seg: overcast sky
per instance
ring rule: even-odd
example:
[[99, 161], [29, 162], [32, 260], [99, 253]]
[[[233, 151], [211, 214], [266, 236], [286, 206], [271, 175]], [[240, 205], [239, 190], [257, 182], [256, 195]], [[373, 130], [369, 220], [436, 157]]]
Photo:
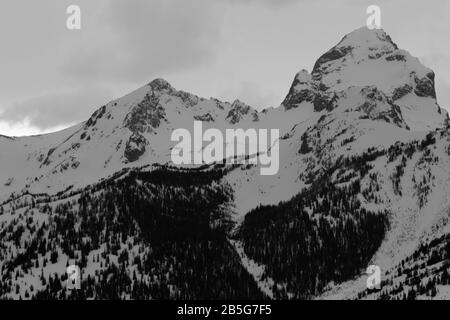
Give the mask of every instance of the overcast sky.
[[[374, 1], [356, 0], [125, 0], [0, 0], [0, 135], [25, 135], [53, 131], [85, 120], [100, 106], [133, 90], [158, 77], [166, 78], [174, 87], [200, 95], [231, 101], [238, 98], [257, 108], [278, 106], [286, 94], [296, 72], [303, 68], [311, 71], [316, 59], [339, 41], [344, 35], [365, 24], [367, 5], [378, 4], [382, 11], [382, 27], [400, 47], [407, 50], [436, 72], [436, 86], [439, 104], [450, 110], [450, 0], [417, 1], [405, 0]], [[82, 30], [70, 32], [66, 27], [66, 8], [72, 4], [80, 5], [82, 12]]]

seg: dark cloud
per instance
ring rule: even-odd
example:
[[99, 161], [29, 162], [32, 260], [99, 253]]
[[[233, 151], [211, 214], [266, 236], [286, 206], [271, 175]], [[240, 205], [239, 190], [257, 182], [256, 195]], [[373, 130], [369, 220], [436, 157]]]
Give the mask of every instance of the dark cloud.
[[[101, 22], [108, 34], [104, 34], [105, 29], [100, 30], [96, 40], [85, 44], [84, 48], [71, 57], [64, 67], [65, 73], [75, 78], [115, 80], [124, 81], [147, 81], [151, 77], [163, 75], [172, 71], [180, 71], [203, 64], [214, 57], [216, 43], [220, 34], [220, 11], [211, 1], [203, 0], [188, 1], [162, 0], [129, 0], [127, 1], [112, 1], [108, 3]], [[91, 34], [91, 39], [96, 37]], [[98, 31], [92, 30], [94, 34]]]
[[75, 123], [88, 119], [89, 115], [100, 106], [111, 99], [112, 95], [109, 91], [101, 88], [82, 88], [73, 91], [42, 96], [14, 103], [2, 112], [0, 110], [0, 120], [12, 124], [21, 123], [27, 119], [30, 125], [42, 130]]

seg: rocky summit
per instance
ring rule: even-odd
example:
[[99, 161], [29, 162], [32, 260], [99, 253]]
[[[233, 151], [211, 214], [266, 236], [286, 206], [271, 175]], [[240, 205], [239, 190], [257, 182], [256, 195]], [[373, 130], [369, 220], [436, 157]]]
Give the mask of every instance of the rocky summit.
[[[27, 137], [0, 137], [0, 298], [47, 299], [417, 299], [427, 298], [444, 299], [450, 297], [450, 169], [450, 132], [448, 112], [437, 104], [434, 73], [406, 51], [399, 48], [383, 30], [370, 30], [364, 27], [350, 33], [318, 59], [311, 71], [299, 71], [279, 107], [260, 111], [238, 100], [231, 103], [212, 98], [207, 99], [176, 89], [163, 79], [156, 79], [127, 95], [102, 106], [86, 121], [56, 133]], [[178, 128], [192, 128], [195, 121], [202, 121], [203, 128], [279, 129], [279, 172], [271, 176], [261, 176], [259, 164], [220, 162], [191, 166], [175, 166], [171, 160], [171, 133]], [[365, 271], [370, 264], [379, 267], [383, 281], [379, 291], [367, 289]], [[66, 288], [67, 265], [77, 265], [81, 272], [81, 291], [71, 291]]]

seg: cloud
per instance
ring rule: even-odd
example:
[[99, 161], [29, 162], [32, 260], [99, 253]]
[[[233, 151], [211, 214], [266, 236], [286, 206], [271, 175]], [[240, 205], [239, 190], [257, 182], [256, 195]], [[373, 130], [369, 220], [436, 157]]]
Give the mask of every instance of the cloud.
[[64, 72], [70, 76], [77, 78], [92, 79], [111, 81], [133, 81], [138, 82], [147, 81], [151, 78], [173, 72], [180, 72], [212, 60], [216, 50], [215, 45], [220, 35], [220, 10], [208, 0], [187, 1], [183, 0], [129, 0], [127, 1], [112, 1], [108, 2], [103, 16], [99, 17], [102, 28], [91, 28], [89, 40], [79, 46], [82, 50], [71, 56], [64, 66]]
[[80, 88], [75, 90], [45, 95], [14, 103], [9, 107], [0, 112], [0, 121], [9, 125], [14, 125], [26, 123], [30, 126], [43, 130], [76, 123], [88, 119], [89, 115], [106, 102], [111, 100], [112, 94], [107, 90], [100, 88]]
[[236, 98], [248, 104], [257, 110], [261, 110], [265, 108], [271, 107], [275, 107], [279, 106], [282, 100], [282, 97], [269, 88], [262, 88], [255, 83], [251, 81], [241, 81], [234, 89], [228, 90], [224, 90], [220, 96], [226, 100], [232, 100]]

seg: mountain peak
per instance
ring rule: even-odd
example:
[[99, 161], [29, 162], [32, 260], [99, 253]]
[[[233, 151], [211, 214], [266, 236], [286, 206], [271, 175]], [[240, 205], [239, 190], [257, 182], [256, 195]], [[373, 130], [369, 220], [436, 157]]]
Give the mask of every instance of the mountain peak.
[[152, 90], [161, 91], [165, 91], [171, 93], [176, 91], [171, 85], [169, 82], [162, 78], [156, 78], [148, 84], [152, 89]]
[[[337, 98], [349, 92], [358, 93], [361, 89], [374, 87], [398, 106], [405, 119], [407, 126], [413, 130], [427, 130], [442, 126], [447, 118], [447, 113], [440, 108], [436, 101], [434, 74], [432, 70], [422, 65], [420, 61], [405, 50], [399, 49], [388, 34], [382, 29], [371, 30], [366, 27], [362, 27], [344, 36], [338, 44], [333, 47], [320, 57], [315, 64], [311, 76], [305, 69], [297, 73], [287, 96], [282, 104], [286, 110], [298, 107], [302, 103], [313, 103], [315, 111], [332, 110], [339, 105]], [[360, 88], [355, 91], [353, 87]]]
[[314, 66], [312, 74], [314, 78], [318, 77], [322, 71], [335, 61], [344, 61], [348, 59], [353, 60], [357, 63], [367, 59], [374, 60], [398, 50], [398, 46], [394, 43], [389, 35], [382, 29], [375, 29], [371, 30], [366, 27], [361, 27], [346, 35], [342, 39], [339, 43], [324, 54], [319, 58]]
[[349, 33], [341, 40], [337, 46], [346, 46], [351, 45], [355, 46], [372, 45], [370, 46], [379, 45], [391, 45], [394, 49], [398, 49], [397, 45], [393, 42], [390, 36], [382, 29], [370, 29], [365, 26], [357, 29]]
[[295, 76], [295, 81], [300, 84], [304, 84], [309, 83], [312, 79], [311, 74], [305, 69], [301, 69]]

